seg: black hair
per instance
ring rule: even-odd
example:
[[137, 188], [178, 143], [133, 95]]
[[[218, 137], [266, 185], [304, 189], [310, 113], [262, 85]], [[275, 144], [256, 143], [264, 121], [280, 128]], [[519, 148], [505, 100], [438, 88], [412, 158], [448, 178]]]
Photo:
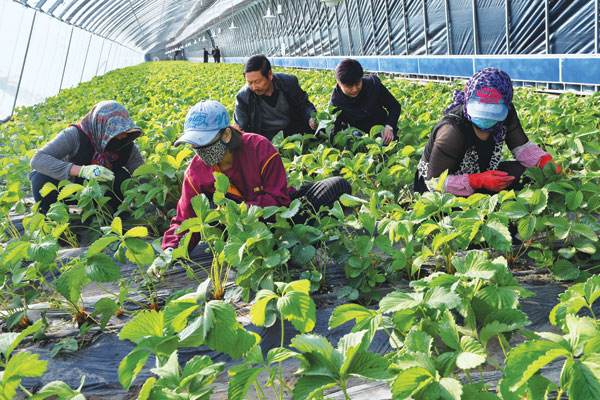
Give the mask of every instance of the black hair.
[[252, 56], [248, 59], [245, 65], [244, 74], [251, 72], [260, 71], [263, 76], [267, 78], [272, 69], [271, 64], [267, 57], [262, 54]]
[[235, 151], [242, 147], [242, 134], [236, 127], [232, 126], [227, 127], [230, 129], [231, 133], [231, 138], [227, 146], [231, 151]]
[[335, 72], [337, 80], [343, 84], [348, 85], [352, 85], [358, 83], [362, 78], [364, 74], [364, 71], [361, 64], [357, 60], [351, 59], [343, 59], [337, 66]]

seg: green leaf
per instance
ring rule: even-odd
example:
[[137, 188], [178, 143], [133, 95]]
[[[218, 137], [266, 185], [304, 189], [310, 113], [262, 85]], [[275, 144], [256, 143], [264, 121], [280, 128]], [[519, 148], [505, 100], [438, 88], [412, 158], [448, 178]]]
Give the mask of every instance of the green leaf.
[[29, 251], [31, 259], [35, 261], [39, 262], [43, 264], [51, 264], [56, 258], [59, 247], [56, 241], [47, 241], [40, 243], [34, 243], [30, 245]]
[[512, 201], [506, 202], [502, 204], [501, 210], [508, 218], [517, 220], [522, 218], [528, 215], [529, 213], [527, 206], [520, 201]]
[[141, 388], [139, 393], [138, 396], [137, 400], [149, 400], [153, 389], [157, 381], [158, 380], [154, 377], [149, 377], [144, 383]]
[[142, 226], [139, 226], [132, 228], [127, 231], [124, 236], [126, 238], [144, 238], [148, 236], [148, 230], [146, 227]]
[[39, 191], [39, 193], [42, 197], [46, 197], [49, 194], [54, 191], [58, 191], [58, 189], [56, 185], [51, 182], [46, 182]]
[[309, 295], [311, 285], [310, 280], [306, 279], [303, 279], [299, 280], [293, 281], [287, 284], [286, 285], [282, 291], [283, 296], [284, 295], [290, 292], [294, 291], [302, 293]]
[[216, 172], [213, 173], [213, 174], [215, 178], [215, 190], [224, 194], [226, 194], [228, 191], [230, 185], [230, 181], [228, 177], [222, 173]]
[[507, 357], [506, 366], [504, 370], [504, 382], [511, 391], [516, 391], [521, 387], [542, 368], [554, 360], [559, 357], [569, 357], [569, 352], [559, 344], [550, 341], [542, 340], [531, 340], [511, 349]]
[[485, 239], [488, 244], [493, 248], [503, 253], [506, 253], [511, 250], [512, 244], [512, 239], [509, 231], [507, 226], [498, 221], [490, 221], [482, 228], [482, 232]]
[[576, 359], [573, 365], [570, 375], [570, 379], [568, 391], [569, 399], [574, 400], [583, 400], [600, 399], [600, 354], [594, 354], [581, 361]]
[[147, 337], [163, 337], [164, 321], [164, 313], [151, 310], [145, 310], [137, 313], [128, 323], [124, 325], [119, 334], [119, 340], [129, 340], [137, 344], [143, 339]]
[[101, 328], [104, 328], [110, 319], [119, 309], [119, 306], [112, 298], [106, 297], [97, 301], [94, 307], [94, 315], [101, 315], [100, 324]]
[[6, 364], [6, 366], [2, 378], [2, 382], [8, 382], [14, 379], [29, 378], [40, 377], [47, 371], [47, 361], [41, 360], [39, 359], [39, 355], [26, 352], [18, 352], [11, 357]]
[[455, 293], [446, 288], [437, 286], [432, 290], [428, 292], [425, 299], [428, 306], [435, 309], [454, 309], [460, 304], [461, 300], [459, 296]]
[[40, 319], [33, 324], [29, 326], [21, 332], [17, 334], [13, 332], [3, 333], [0, 334], [0, 352], [4, 355], [5, 359], [9, 359], [12, 353], [27, 336], [33, 335], [40, 331], [44, 326], [44, 322]]
[[[311, 297], [305, 293], [297, 291], [292, 291], [277, 299], [277, 307], [283, 318], [287, 320], [301, 333], [306, 333], [313, 330], [316, 322], [316, 307]], [[306, 281], [310, 287], [310, 282], [306, 280]]]
[[415, 366], [399, 372], [395, 379], [391, 385], [391, 390], [395, 399], [406, 399], [415, 395], [429, 385], [434, 381], [434, 376], [426, 368]]
[[398, 291], [390, 293], [380, 300], [379, 306], [381, 313], [391, 313], [402, 310], [407, 309], [413, 308], [423, 303], [423, 293], [406, 293]]
[[456, 379], [448, 377], [444, 377], [440, 379], [439, 383], [441, 391], [441, 398], [449, 400], [461, 400], [463, 391], [461, 382]]
[[207, 346], [216, 351], [223, 352], [235, 359], [239, 358], [249, 350], [258, 342], [259, 338], [255, 335], [245, 330], [237, 320], [234, 308], [231, 304], [220, 301], [211, 301], [205, 306], [204, 321], [204, 329]]
[[151, 354], [144, 349], [138, 350], [135, 349], [123, 358], [119, 364], [118, 373], [119, 381], [124, 389], [128, 390], [132, 383], [143, 368]]
[[111, 225], [111, 231], [116, 234], [116, 235], [121, 236], [123, 235], [122, 228], [122, 221], [120, 217], [115, 217], [112, 222]]
[[336, 381], [331, 377], [315, 375], [317, 376], [301, 376], [295, 385], [292, 394], [292, 400], [315, 400], [320, 398], [323, 391], [336, 385]]
[[268, 303], [275, 299], [279, 298], [275, 293], [269, 290], [263, 289], [258, 292], [255, 299], [255, 303], [251, 306], [250, 313], [250, 318], [252, 323], [257, 326], [264, 326], [266, 321], [267, 307]]
[[193, 312], [199, 308], [199, 306], [194, 298], [188, 298], [184, 297], [179, 299], [168, 302], [164, 309], [165, 326], [172, 330], [173, 332], [178, 333], [184, 330], [187, 325], [188, 319]]
[[452, 349], [457, 350], [459, 349], [460, 343], [459, 335], [457, 326], [453, 315], [451, 311], [446, 310], [440, 317], [437, 324], [437, 332], [440, 337], [445, 344]]
[[458, 368], [465, 370], [475, 368], [485, 362], [486, 358], [486, 352], [483, 346], [478, 341], [471, 337], [463, 336], [460, 341], [460, 352], [457, 357], [456, 364]]
[[478, 337], [484, 346], [486, 346], [488, 341], [492, 338], [500, 334], [511, 332], [526, 326], [529, 322], [527, 315], [521, 311], [516, 309], [503, 309], [493, 313], [487, 317]]
[[120, 268], [110, 256], [100, 253], [87, 258], [87, 264], [85, 268], [86, 274], [89, 279], [94, 282], [106, 283], [107, 282], [116, 282], [120, 277]]
[[61, 189], [56, 200], [61, 201], [65, 199], [66, 199], [74, 194], [79, 192], [84, 189], [84, 186], [83, 186], [79, 184], [71, 183], [72, 184], [68, 184]]
[[367, 319], [373, 318], [377, 313], [376, 311], [368, 309], [366, 307], [356, 304], [342, 304], [334, 309], [330, 317], [329, 322], [329, 329], [333, 329], [337, 327], [342, 325], [351, 320], [355, 320], [355, 323], [358, 324], [363, 321]]
[[368, 201], [365, 200], [358, 197], [347, 194], [343, 194], [339, 199], [340, 202], [343, 206], [353, 208], [353, 207], [357, 207], [361, 205], [368, 205]]
[[63, 400], [85, 400], [85, 398], [78, 390], [74, 390], [69, 386], [65, 383], [61, 381], [52, 381], [42, 387], [31, 399], [34, 400], [43, 400], [52, 397], [56, 399]]
[[293, 351], [283, 348], [279, 347], [269, 350], [267, 357], [267, 364], [271, 365], [270, 364], [282, 362], [295, 357], [299, 354]]
[[326, 367], [330, 371], [337, 371], [341, 365], [341, 364], [334, 355], [335, 351], [333, 347], [326, 338], [318, 335], [310, 334], [304, 334], [302, 335], [298, 335], [291, 340], [291, 346], [303, 354], [309, 354]]
[[579, 223], [578, 223], [571, 225], [571, 230], [576, 233], [594, 242], [598, 241], [598, 238], [596, 234], [593, 230], [592, 228], [587, 225]]
[[180, 374], [178, 356], [178, 352], [174, 351], [169, 357], [167, 361], [159, 367], [151, 369], [151, 372], [155, 374], [161, 378], [161, 380], [166, 380], [171, 383], [176, 385], [180, 379]]
[[53, 346], [50, 352], [50, 356], [53, 358], [58, 354], [62, 352], [68, 352], [72, 353], [76, 352], [79, 348], [79, 344], [75, 338], [70, 337], [61, 339], [58, 343]]
[[229, 373], [228, 394], [228, 400], [245, 400], [247, 397], [247, 393], [250, 387], [255, 381], [259, 374], [260, 374], [264, 368], [258, 367], [256, 368], [242, 368], [233, 372], [230, 369]]
[[517, 225], [517, 230], [521, 240], [525, 241], [531, 239], [535, 231], [537, 221], [535, 216], [529, 216], [518, 220]]
[[151, 264], [154, 260], [155, 254], [152, 246], [148, 243], [138, 238], [128, 238], [124, 240], [127, 249], [125, 254], [128, 259], [132, 262], [137, 265], [143, 266], [147, 266]]
[[101, 252], [108, 246], [113, 243], [119, 240], [119, 238], [111, 235], [112, 236], [108, 236], [100, 238], [92, 243], [88, 249], [87, 254], [88, 257], [92, 256]]
[[294, 199], [290, 204], [287, 209], [279, 213], [279, 216], [283, 218], [288, 219], [292, 218], [297, 215], [300, 210], [301, 204], [301, 203], [299, 199]]
[[85, 267], [81, 264], [77, 264], [60, 275], [54, 282], [56, 290], [73, 304], [79, 304], [82, 288], [90, 282], [90, 280], [87, 275]]
[[566, 194], [565, 199], [566, 204], [568, 209], [572, 211], [577, 211], [581, 206], [583, 202], [583, 193], [580, 191], [571, 191]]

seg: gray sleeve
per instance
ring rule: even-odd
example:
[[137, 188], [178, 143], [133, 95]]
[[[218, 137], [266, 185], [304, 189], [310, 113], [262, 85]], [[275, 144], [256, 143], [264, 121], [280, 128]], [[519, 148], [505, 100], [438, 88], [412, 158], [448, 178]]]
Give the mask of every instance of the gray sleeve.
[[247, 104], [244, 104], [240, 99], [240, 95], [236, 96], [235, 110], [234, 113], [234, 120], [242, 130], [246, 131], [249, 126], [249, 117], [247, 108]]
[[128, 161], [127, 160], [126, 167], [130, 173], [132, 173], [139, 167], [144, 163], [144, 160], [139, 149], [137, 145], [134, 144]]
[[31, 168], [54, 179], [61, 180], [69, 178], [70, 168], [74, 164], [68, 161], [77, 153], [79, 147], [79, 134], [77, 128], [73, 127], [68, 127], [62, 131], [51, 141], [42, 148], [36, 152], [30, 162]]

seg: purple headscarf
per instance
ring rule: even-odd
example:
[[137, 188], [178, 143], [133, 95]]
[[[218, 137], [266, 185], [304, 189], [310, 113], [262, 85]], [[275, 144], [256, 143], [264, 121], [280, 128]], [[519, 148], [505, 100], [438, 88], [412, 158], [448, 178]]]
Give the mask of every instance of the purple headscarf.
[[[489, 67], [481, 70], [471, 77], [465, 85], [464, 90], [454, 92], [454, 96], [452, 104], [445, 110], [444, 114], [448, 115], [451, 110], [460, 105], [463, 106], [463, 115], [467, 120], [472, 121], [468, 113], [467, 102], [473, 94], [483, 89], [494, 89], [500, 93], [505, 104], [510, 107], [513, 96], [513, 90], [511, 78], [506, 72], [496, 68]], [[488, 130], [493, 133], [494, 140], [497, 142], [504, 140], [506, 132], [504, 123], [500, 122]]]

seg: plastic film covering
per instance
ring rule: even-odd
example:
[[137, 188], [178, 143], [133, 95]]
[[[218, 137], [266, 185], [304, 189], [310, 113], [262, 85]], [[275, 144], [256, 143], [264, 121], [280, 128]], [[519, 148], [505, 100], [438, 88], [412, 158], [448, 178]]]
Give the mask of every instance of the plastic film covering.
[[[337, 6], [327, 7], [319, 0], [296, 1], [292, 0], [218, 0], [180, 35], [175, 37], [167, 46], [188, 46], [186, 53], [198, 55], [203, 45], [197, 39], [218, 28], [225, 32], [233, 21], [237, 29], [211, 38], [221, 49], [224, 57], [244, 57], [256, 53], [264, 53], [270, 56], [362, 56], [389, 55], [484, 55], [517, 54], [597, 54], [598, 14], [597, 0], [343, 0]], [[274, 16], [273, 21], [263, 18], [269, 8]], [[157, 52], [158, 56], [165, 57], [164, 53]]]

